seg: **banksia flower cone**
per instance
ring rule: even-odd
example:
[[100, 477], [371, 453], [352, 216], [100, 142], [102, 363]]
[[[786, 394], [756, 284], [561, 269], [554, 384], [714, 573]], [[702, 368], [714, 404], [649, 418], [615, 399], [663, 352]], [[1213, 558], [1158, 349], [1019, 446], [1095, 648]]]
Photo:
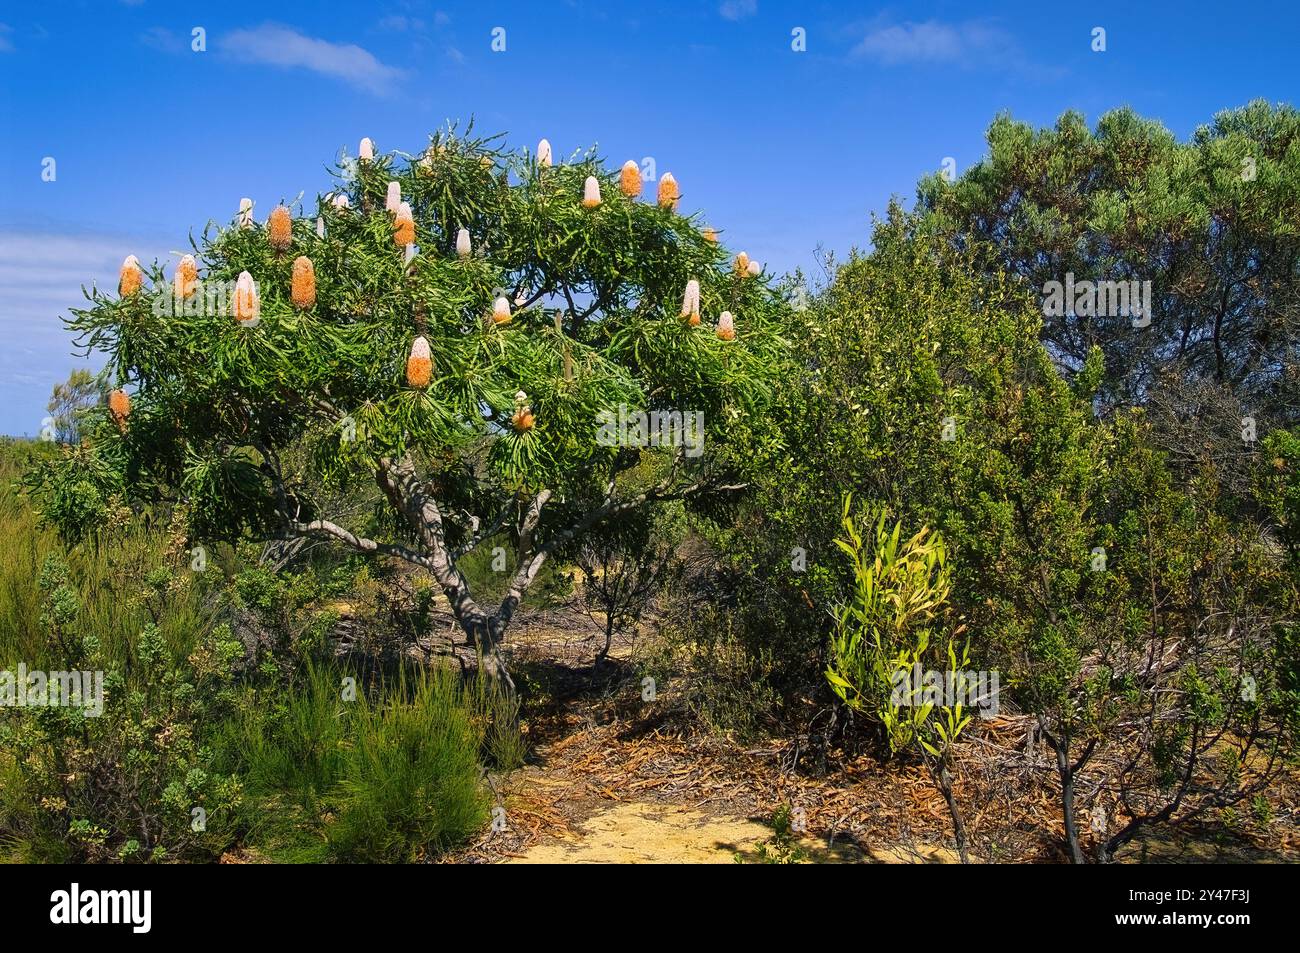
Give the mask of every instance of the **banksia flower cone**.
[[273, 210], [268, 219], [268, 236], [269, 242], [273, 248], [280, 252], [287, 250], [292, 242], [292, 220], [290, 212], [286, 206], [280, 205]]
[[364, 162], [372, 161], [374, 155], [374, 145], [372, 141], [369, 137], [364, 137], [359, 144], [358, 155], [360, 160]]
[[675, 210], [680, 198], [680, 192], [677, 184], [671, 173], [665, 173], [659, 180], [657, 195], [657, 202], [660, 207]]
[[583, 207], [588, 208], [594, 208], [600, 205], [602, 200], [600, 186], [598, 179], [594, 176], [588, 176], [584, 183], [584, 193], [582, 203]]
[[120, 389], [115, 389], [109, 393], [108, 403], [110, 414], [121, 433], [126, 430], [126, 423], [131, 411], [131, 403], [129, 395]]
[[253, 223], [252, 209], [254, 204], [250, 198], [241, 198], [239, 205], [238, 224], [241, 229], [245, 229], [251, 227]]
[[408, 358], [406, 369], [406, 377], [408, 385], [415, 388], [426, 388], [430, 382], [432, 374], [432, 361], [430, 347], [426, 339], [422, 336], [416, 338], [413, 343]]
[[719, 317], [716, 331], [718, 338], [724, 341], [732, 341], [735, 337], [734, 321], [731, 312], [725, 310]]
[[395, 212], [394, 237], [396, 244], [403, 246], [415, 243], [415, 227], [411, 210], [408, 203], [402, 201]]
[[746, 272], [749, 277], [758, 277], [762, 272], [762, 267], [760, 263], [751, 259], [747, 265]]
[[238, 277], [233, 298], [234, 316], [240, 323], [257, 322], [260, 317], [260, 300], [254, 280], [249, 272], [243, 270]]
[[197, 266], [196, 261], [192, 255], [184, 255], [178, 264], [174, 277], [174, 292], [176, 297], [187, 300], [197, 289]]
[[456, 245], [456, 252], [458, 257], [462, 259], [466, 259], [470, 257], [472, 251], [470, 235], [467, 229], [462, 228], [457, 232]]
[[635, 198], [640, 196], [643, 187], [639, 168], [635, 160], [628, 160], [622, 167], [620, 173], [620, 190], [626, 197]]
[[495, 324], [504, 324], [509, 323], [512, 319], [509, 302], [506, 297], [502, 296], [495, 299], [492, 317]]
[[544, 167], [550, 167], [552, 164], [552, 149], [548, 140], [544, 138], [539, 141], [537, 149], [537, 161], [539, 166]]
[[512, 425], [521, 433], [532, 429], [535, 421], [531, 408], [527, 403], [527, 395], [521, 390], [516, 393], [515, 398], [516, 409], [511, 419]]
[[349, 208], [350, 204], [349, 197], [343, 193], [332, 196], [331, 203], [336, 209], [345, 210]]
[[143, 277], [138, 259], [133, 255], [128, 255], [122, 264], [119, 277], [119, 296], [123, 298], [135, 294], [141, 288]]
[[708, 242], [716, 244], [718, 240], [717, 232], [713, 228], [709, 227], [703, 230], [703, 238]]
[[312, 307], [316, 300], [316, 287], [313, 262], [305, 256], [299, 256], [293, 263], [292, 273], [291, 300], [296, 308], [305, 309]]
[[391, 214], [395, 214], [402, 201], [400, 183], [395, 181], [390, 181], [387, 186], [385, 205], [386, 210]]
[[742, 276], [746, 274], [750, 263], [749, 258], [746, 252], [742, 251], [736, 255], [734, 262], [735, 271]]
[[687, 283], [682, 302], [681, 317], [686, 318], [694, 316], [698, 317], [700, 309], [700, 289], [698, 280], [691, 279]]

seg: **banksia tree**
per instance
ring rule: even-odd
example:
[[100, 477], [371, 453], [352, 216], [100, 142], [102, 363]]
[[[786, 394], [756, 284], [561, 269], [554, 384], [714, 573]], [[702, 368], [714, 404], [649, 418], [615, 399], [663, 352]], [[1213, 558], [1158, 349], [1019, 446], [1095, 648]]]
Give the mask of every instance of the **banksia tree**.
[[[548, 559], [567, 557], [588, 531], [673, 499], [715, 512], [746, 485], [757, 441], [773, 439], [761, 425], [771, 382], [789, 371], [777, 329], [786, 317], [782, 299], [762, 281], [738, 279], [726, 249], [703, 238], [700, 221], [661, 204], [605, 201], [595, 216], [582, 204], [586, 179], [614, 180], [593, 152], [547, 168], [526, 152], [503, 153], [496, 141], [443, 131], [432, 137], [429, 166], [400, 152], [341, 166], [339, 183], [306, 214], [324, 219], [324, 236], [305, 228], [292, 236], [300, 257], [290, 262], [272, 243], [269, 229], [209, 228], [197, 248], [208, 283], [237, 286], [231, 313], [205, 307], [159, 319], [151, 308], [156, 292], [115, 296], [91, 288], [90, 303], [67, 320], [82, 346], [102, 352], [115, 386], [132, 390], [131, 426], [121, 433], [106, 409], [88, 447], [98, 466], [51, 470], [40, 487], [51, 519], [67, 509], [49, 499], [96, 480], [103, 498], [183, 500], [194, 540], [320, 538], [377, 558], [404, 561], [433, 580], [485, 668], [506, 678], [501, 647], [509, 622]], [[703, 451], [608, 430], [601, 421], [618, 418], [621, 404], [628, 411], [702, 412]], [[462, 571], [463, 560], [498, 545], [514, 555], [491, 606]], [[389, 513], [361, 524], [328, 509], [336, 487], [371, 482]], [[689, 310], [736, 314], [746, 333], [730, 343], [695, 331], [679, 315], [687, 282], [699, 283]], [[395, 217], [384, 210], [389, 182], [399, 182], [403, 201]], [[402, 250], [419, 231], [420, 253], [408, 262]], [[474, 237], [476, 254], [463, 257], [462, 229]]]

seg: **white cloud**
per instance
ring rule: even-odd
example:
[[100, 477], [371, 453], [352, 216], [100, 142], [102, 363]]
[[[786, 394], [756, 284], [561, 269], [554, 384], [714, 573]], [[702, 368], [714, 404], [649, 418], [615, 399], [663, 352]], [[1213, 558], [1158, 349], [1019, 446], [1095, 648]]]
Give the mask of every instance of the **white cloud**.
[[754, 15], [757, 11], [757, 0], [724, 0], [719, 9], [720, 15], [729, 20], [739, 20]]
[[378, 23], [378, 29], [396, 32], [404, 32], [411, 31], [420, 32], [425, 29], [425, 22], [418, 18], [410, 18], [403, 15], [390, 15], [382, 18]]
[[222, 37], [218, 43], [222, 52], [240, 61], [289, 68], [301, 68], [342, 80], [369, 92], [379, 94], [390, 92], [394, 84], [405, 75], [402, 70], [384, 64], [368, 51], [353, 44], [336, 43], [303, 34], [289, 27], [273, 24], [265, 24], [255, 28], [236, 30]]
[[173, 53], [187, 51], [189, 47], [187, 42], [171, 30], [161, 26], [156, 26], [148, 29], [140, 36], [140, 41], [150, 47], [164, 52]]
[[853, 49], [854, 55], [869, 58], [885, 65], [897, 65], [907, 63], [948, 63], [966, 66], [984, 64], [1016, 65], [1024, 59], [1014, 37], [998, 27], [978, 21], [947, 23], [938, 21], [890, 23], [877, 21], [866, 28], [866, 33]]

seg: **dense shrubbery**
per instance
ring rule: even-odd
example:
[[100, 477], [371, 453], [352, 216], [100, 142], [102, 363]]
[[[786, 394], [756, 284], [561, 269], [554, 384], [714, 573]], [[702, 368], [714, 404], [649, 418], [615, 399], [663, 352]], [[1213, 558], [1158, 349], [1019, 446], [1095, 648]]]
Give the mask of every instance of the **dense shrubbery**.
[[340, 591], [365, 591], [365, 574], [336, 561], [276, 575], [228, 551], [198, 574], [167, 520], [157, 529], [129, 516], [96, 547], [65, 548], [11, 489], [19, 468], [57, 450], [40, 445], [9, 444], [0, 463], [0, 520], [13, 535], [0, 563], [0, 669], [104, 671], [104, 713], [94, 718], [76, 707], [0, 708], [0, 850], [6, 858], [42, 861], [149, 861], [214, 860], [230, 849], [247, 848], [283, 860], [421, 860], [465, 841], [486, 819], [489, 795], [481, 780], [483, 766], [512, 769], [521, 759], [514, 705], [483, 684], [464, 686], [449, 673], [361, 670], [335, 661], [324, 638], [334, 617], [326, 601]]

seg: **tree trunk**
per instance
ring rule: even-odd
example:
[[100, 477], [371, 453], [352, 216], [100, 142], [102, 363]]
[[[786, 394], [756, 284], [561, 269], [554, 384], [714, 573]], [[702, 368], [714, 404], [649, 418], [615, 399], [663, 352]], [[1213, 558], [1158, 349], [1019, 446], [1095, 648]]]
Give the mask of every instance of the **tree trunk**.
[[1069, 763], [1067, 750], [1063, 745], [1055, 748], [1062, 789], [1061, 800], [1065, 830], [1072, 863], [1082, 865], [1086, 862], [1080, 843], [1074, 808], [1074, 772]]
[[965, 825], [954, 795], [948, 757], [946, 753], [936, 760], [928, 756], [925, 759], [933, 780], [942, 793], [949, 811], [959, 858], [962, 864], [969, 864]]
[[477, 652], [480, 670], [502, 686], [508, 694], [514, 694], [515, 686], [506, 666], [502, 650], [504, 627], [497, 618], [480, 612], [473, 612], [457, 619]]

